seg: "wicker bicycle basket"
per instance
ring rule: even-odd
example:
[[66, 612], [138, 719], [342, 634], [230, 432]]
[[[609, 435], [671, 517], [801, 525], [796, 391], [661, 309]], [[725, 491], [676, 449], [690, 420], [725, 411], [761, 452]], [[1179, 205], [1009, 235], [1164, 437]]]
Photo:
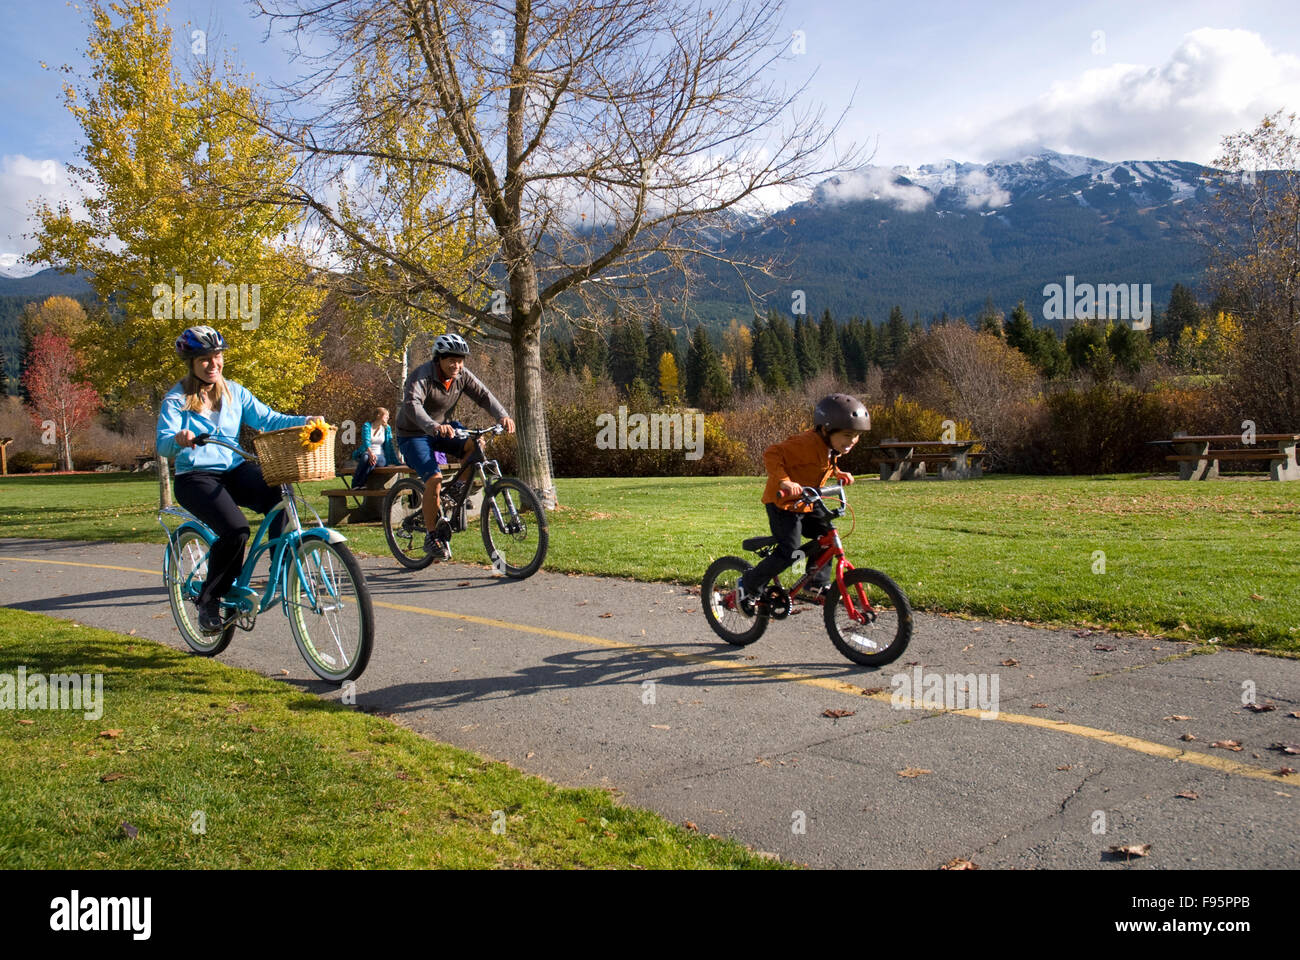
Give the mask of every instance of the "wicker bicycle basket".
[[264, 479], [269, 485], [330, 479], [335, 475], [334, 441], [337, 428], [328, 426], [324, 443], [309, 451], [301, 443], [302, 426], [256, 434], [253, 439], [254, 449], [259, 458]]

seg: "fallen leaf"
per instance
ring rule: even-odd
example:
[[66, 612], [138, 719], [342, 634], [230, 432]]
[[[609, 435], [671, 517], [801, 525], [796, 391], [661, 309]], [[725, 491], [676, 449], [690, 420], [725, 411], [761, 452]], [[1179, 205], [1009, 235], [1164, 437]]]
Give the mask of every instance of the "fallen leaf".
[[19, 724], [26, 725], [33, 725], [35, 721], [28, 719], [22, 718], [18, 718], [17, 721]]
[[256, 733], [265, 732], [265, 728], [261, 728], [254, 726], [250, 726], [250, 731]]
[[855, 715], [856, 711], [844, 709], [828, 709], [823, 711], [822, 716], [828, 718], [837, 719]]
[[1197, 737], [1193, 734], [1189, 733], [1185, 733], [1179, 738], [1183, 741], [1187, 741], [1188, 742], [1197, 740]]
[[1182, 798], [1192, 800], [1200, 799], [1198, 793], [1189, 790], [1176, 794], [1176, 798]]
[[575, 822], [582, 823], [586, 823], [588, 822], [587, 818], [581, 817], [577, 817], [579, 818], [575, 818]]
[[683, 827], [688, 830], [694, 832], [698, 832], [698, 828], [696, 824], [692, 821], [687, 820], [683, 822]]
[[1114, 651], [1117, 647], [1110, 645], [1098, 643], [1094, 645], [1094, 650], [1108, 652]]
[[1252, 593], [1250, 596], [1251, 600], [1261, 601], [1266, 598], [1256, 593]]
[[973, 645], [974, 644], [969, 644], [964, 647], [963, 647], [961, 652], [965, 652], [970, 649]]
[[1019, 661], [1014, 658], [1008, 658], [1001, 662], [1002, 666], [1010, 667], [1019, 666]]
[[1048, 705], [1045, 703], [1039, 702], [1031, 704], [1031, 708], [1046, 708]]
[[1292, 718], [1300, 719], [1300, 711], [1294, 711], [1296, 712], [1291, 712], [1286, 715]]
[[121, 825], [123, 832], [131, 839], [135, 839], [138, 834], [138, 828], [124, 821]]
[[599, 615], [601, 619], [602, 618], [610, 618], [614, 615], [610, 612], [606, 612]]
[[1069, 764], [1058, 766], [1056, 769], [1059, 771], [1067, 771], [1072, 769], [1073, 765]]
[[920, 768], [909, 767], [901, 771], [897, 771], [900, 777], [913, 778], [932, 773], [932, 770]]
[[971, 861], [961, 858], [955, 858], [939, 868], [942, 870], [976, 870], [980, 868]]
[[1138, 844], [1111, 846], [1108, 851], [1117, 855], [1121, 854], [1126, 857], [1133, 856], [1139, 856], [1143, 857], [1147, 856], [1152, 845], [1148, 843], [1146, 844]]
[[462, 587], [471, 585], [471, 581], [460, 581], [457, 585]]
[[529, 751], [526, 755], [525, 759], [530, 759], [535, 756], [535, 752]]
[[1295, 768], [1284, 766], [1273, 772], [1275, 776], [1288, 776], [1297, 772]]
[[1286, 754], [1300, 754], [1300, 744], [1278, 742], [1271, 744], [1270, 749], [1279, 750]]
[[1256, 713], [1261, 712], [1268, 712], [1276, 709], [1276, 705], [1270, 702], [1267, 702], [1263, 704], [1253, 703], [1244, 704], [1244, 708]]
[[663, 730], [667, 730], [671, 729], [670, 725], [662, 724], [653, 724], [649, 725], [654, 729]]
[[125, 773], [117, 772], [111, 772], [100, 777], [100, 782], [111, 782], [122, 778], [127, 775]]
[[99, 737], [104, 738], [117, 738], [123, 732], [122, 729], [110, 729], [99, 732]]
[[884, 692], [885, 688], [883, 687], [872, 687], [868, 688], [863, 688], [861, 693], [865, 696], [872, 696]]
[[287, 676], [291, 674], [290, 673], [287, 669], [281, 669], [279, 674]]
[[1240, 752], [1243, 748], [1239, 741], [1231, 740], [1222, 740], [1220, 741], [1215, 741], [1210, 744], [1211, 748], [1222, 748]]
[[1182, 715], [1172, 715], [1162, 718], [1166, 721], [1190, 721], [1195, 719], [1194, 717]]

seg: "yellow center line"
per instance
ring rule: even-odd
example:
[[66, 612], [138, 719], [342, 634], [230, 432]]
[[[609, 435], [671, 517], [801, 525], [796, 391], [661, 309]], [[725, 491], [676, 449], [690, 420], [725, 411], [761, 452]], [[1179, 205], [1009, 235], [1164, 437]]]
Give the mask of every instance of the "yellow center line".
[[[417, 606], [372, 600], [374, 606], [404, 612], [562, 639], [609, 649], [628, 650], [692, 664], [710, 666], [767, 679], [791, 682], [891, 704], [895, 698], [891, 693], [877, 688], [867, 689], [839, 679], [817, 677], [798, 672], [719, 659], [705, 655], [691, 654], [584, 634]], [[1231, 759], [1170, 746], [1102, 729], [1036, 716], [999, 712], [993, 717], [978, 709], [949, 709], [926, 706], [919, 700], [907, 699], [908, 707], [933, 715], [950, 714], [993, 720], [1078, 736], [1160, 758], [1197, 765], [1228, 774], [1277, 783], [1300, 785], [1300, 773], [1278, 775], [1266, 769], [1238, 762]], [[109, 565], [7, 557], [1, 560], [117, 570], [157, 576], [160, 571]]]

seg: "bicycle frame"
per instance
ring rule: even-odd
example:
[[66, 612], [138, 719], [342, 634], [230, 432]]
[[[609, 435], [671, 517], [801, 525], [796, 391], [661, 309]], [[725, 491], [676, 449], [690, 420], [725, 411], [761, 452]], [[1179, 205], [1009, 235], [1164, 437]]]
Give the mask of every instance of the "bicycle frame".
[[[241, 616], [256, 616], [265, 611], [279, 598], [282, 610], [286, 617], [290, 616], [288, 593], [290, 566], [285, 559], [286, 552], [291, 550], [292, 566], [305, 590], [311, 609], [319, 612], [321, 602], [313, 593], [313, 578], [307, 577], [296, 546], [307, 538], [323, 539], [332, 543], [346, 542], [346, 537], [324, 525], [313, 509], [319, 526], [304, 529], [295, 504], [296, 499], [290, 484], [280, 484], [281, 500], [265, 514], [249, 546], [244, 564], [227, 594], [236, 601], [236, 609]], [[168, 536], [168, 549], [172, 557], [174, 569], [180, 569], [180, 558], [176, 551], [176, 543], [181, 532], [187, 528], [193, 529], [210, 545], [218, 538], [213, 530], [192, 514], [179, 508], [161, 508], [157, 520]], [[257, 593], [249, 586], [258, 561], [266, 551], [273, 551], [265, 590], [255, 605]], [[286, 514], [285, 526], [279, 537], [269, 538], [267, 534], [276, 514], [282, 511]], [[173, 531], [168, 529], [163, 519], [164, 515], [176, 516], [184, 521]], [[250, 459], [255, 459], [239, 448], [214, 437], [205, 440], [233, 448]], [[182, 584], [182, 590], [188, 594], [192, 584]]]
[[[832, 525], [830, 529], [819, 537], [817, 543], [823, 549], [815, 562], [810, 560], [804, 574], [789, 588], [788, 595], [795, 595], [833, 558], [836, 563], [834, 580], [844, 604], [845, 611], [853, 621], [863, 623], [874, 610], [866, 596], [862, 584], [857, 584], [854, 592], [846, 589], [844, 582], [844, 572], [853, 570], [854, 566], [846, 557], [837, 528]], [[783, 589], [778, 575], [771, 581], [779, 588]], [[854, 604], [852, 592], [857, 594], [859, 605]]]

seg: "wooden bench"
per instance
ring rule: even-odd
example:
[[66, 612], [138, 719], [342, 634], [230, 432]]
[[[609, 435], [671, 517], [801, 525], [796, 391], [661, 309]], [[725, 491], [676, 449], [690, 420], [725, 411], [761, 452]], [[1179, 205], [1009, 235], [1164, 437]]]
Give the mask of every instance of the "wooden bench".
[[32, 466], [33, 471], [38, 472], [52, 472], [56, 466], [56, 462], [44, 462], [40, 463], [34, 463]]

